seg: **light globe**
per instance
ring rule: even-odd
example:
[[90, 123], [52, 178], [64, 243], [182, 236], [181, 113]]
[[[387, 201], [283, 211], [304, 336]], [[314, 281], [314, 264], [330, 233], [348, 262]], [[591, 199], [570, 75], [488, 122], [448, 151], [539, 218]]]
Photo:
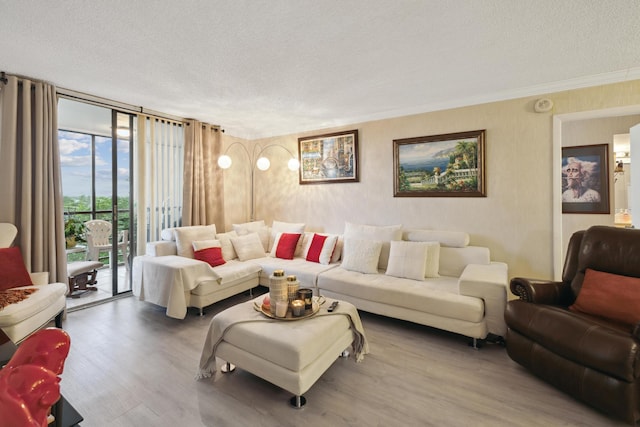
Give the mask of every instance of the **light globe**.
[[270, 166], [270, 162], [268, 158], [265, 157], [261, 157], [257, 160], [256, 165], [259, 170], [265, 171], [268, 170]]
[[232, 162], [231, 158], [227, 155], [223, 155], [221, 156], [220, 156], [217, 163], [222, 169], [227, 169], [231, 166]]
[[300, 165], [299, 161], [295, 158], [291, 158], [288, 162], [288, 167], [291, 171], [295, 171], [299, 169]]

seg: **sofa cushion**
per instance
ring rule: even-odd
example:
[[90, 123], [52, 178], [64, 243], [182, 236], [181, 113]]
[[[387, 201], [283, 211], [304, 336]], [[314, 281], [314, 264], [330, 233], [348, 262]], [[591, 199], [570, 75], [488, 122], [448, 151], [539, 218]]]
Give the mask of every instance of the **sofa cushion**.
[[581, 289], [574, 304], [569, 307], [570, 310], [594, 315], [620, 322], [634, 327], [640, 320], [640, 278], [636, 278], [603, 272], [590, 269], [586, 269], [585, 276]]
[[427, 254], [427, 247], [425, 243], [419, 242], [391, 241], [390, 252], [388, 266], [385, 274], [387, 275], [422, 281], [424, 280]]
[[265, 251], [258, 233], [254, 232], [248, 234], [236, 237], [231, 239], [234, 249], [237, 254], [240, 261], [244, 261], [257, 258], [261, 258], [265, 256]]
[[[278, 233], [295, 233], [302, 234], [305, 232], [305, 228], [306, 224], [302, 223], [295, 223], [285, 222], [274, 220], [271, 227], [269, 244], [268, 248], [270, 252], [271, 251], [275, 242]], [[302, 240], [301, 238], [298, 244], [299, 248], [297, 249], [301, 250]]]
[[458, 278], [446, 277], [435, 278], [418, 281], [379, 274], [372, 275], [346, 270], [340, 266], [325, 272], [318, 276], [318, 286], [321, 296], [324, 290], [334, 293], [386, 304], [392, 306], [401, 307], [438, 316], [477, 323], [483, 321], [485, 308], [481, 298], [458, 294]]
[[[357, 224], [345, 222], [344, 238], [353, 238], [363, 240], [371, 240], [384, 242], [383, 243], [378, 263], [378, 268], [382, 270], [386, 270], [388, 262], [390, 247], [390, 241], [395, 240], [402, 240], [402, 225], [376, 226]], [[343, 256], [346, 255], [343, 248]]]
[[304, 256], [307, 261], [314, 262], [326, 265], [330, 263], [338, 240], [338, 235], [327, 235], [314, 233], [312, 237], [309, 239], [304, 251]]
[[260, 280], [260, 285], [269, 286], [269, 279], [275, 270], [284, 270], [286, 275], [295, 275], [299, 281], [301, 288], [308, 287], [315, 287], [317, 283], [317, 279], [318, 275], [330, 269], [337, 267], [340, 264], [333, 264], [325, 265], [306, 261], [304, 258], [296, 257], [290, 260], [272, 257], [266, 257], [253, 259], [246, 262], [256, 265], [261, 269]]
[[213, 240], [193, 241], [194, 253], [194, 259], [206, 262], [213, 267], [222, 265], [226, 262], [223, 257], [220, 241], [215, 239]]
[[7, 248], [0, 248], [0, 290], [4, 290], [16, 287], [27, 286], [33, 284], [29, 274], [25, 267], [24, 261], [19, 247], [14, 247]]
[[177, 255], [193, 259], [194, 257], [193, 246], [193, 242], [199, 240], [208, 240], [215, 239], [216, 235], [216, 227], [215, 224], [203, 226], [191, 226], [181, 227], [174, 229], [177, 249]]
[[232, 238], [238, 237], [237, 233], [234, 231], [223, 233], [217, 233], [215, 238], [220, 241], [221, 245], [223, 258], [227, 261], [237, 258], [237, 254], [235, 250], [231, 241]]
[[239, 237], [253, 232], [258, 233], [260, 239], [263, 246], [263, 251], [268, 253], [269, 249], [269, 244], [270, 234], [269, 229], [265, 224], [264, 220], [255, 221], [237, 224], [232, 224], [233, 229]]
[[298, 233], [288, 233], [278, 232], [274, 241], [274, 244], [270, 254], [273, 258], [274, 257], [286, 259], [293, 259], [296, 251], [297, 246], [302, 234]]
[[344, 242], [343, 259], [341, 265], [343, 269], [365, 273], [374, 274], [378, 273], [378, 263], [383, 243], [384, 242], [372, 240], [362, 240], [354, 238], [349, 238], [345, 237]]

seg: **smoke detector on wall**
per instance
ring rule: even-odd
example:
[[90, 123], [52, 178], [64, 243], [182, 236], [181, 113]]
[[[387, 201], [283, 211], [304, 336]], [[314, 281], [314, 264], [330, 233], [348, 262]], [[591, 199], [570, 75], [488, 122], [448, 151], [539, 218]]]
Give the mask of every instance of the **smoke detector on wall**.
[[553, 107], [553, 103], [554, 102], [549, 99], [545, 98], [537, 99], [534, 105], [534, 110], [538, 113], [544, 113], [550, 111]]

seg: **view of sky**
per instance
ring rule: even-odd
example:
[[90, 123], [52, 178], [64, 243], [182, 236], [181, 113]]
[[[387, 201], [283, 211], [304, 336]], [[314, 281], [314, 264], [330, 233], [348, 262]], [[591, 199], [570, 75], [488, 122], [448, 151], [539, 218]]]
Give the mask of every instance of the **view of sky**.
[[[65, 131], [59, 131], [59, 142], [63, 189], [63, 196], [77, 197], [91, 194], [91, 167], [92, 163], [91, 148], [91, 135]], [[112, 142], [111, 138], [96, 136], [96, 152], [95, 156], [96, 174], [96, 197], [112, 195]], [[129, 141], [117, 140], [117, 172], [118, 196], [126, 196], [129, 191]]]

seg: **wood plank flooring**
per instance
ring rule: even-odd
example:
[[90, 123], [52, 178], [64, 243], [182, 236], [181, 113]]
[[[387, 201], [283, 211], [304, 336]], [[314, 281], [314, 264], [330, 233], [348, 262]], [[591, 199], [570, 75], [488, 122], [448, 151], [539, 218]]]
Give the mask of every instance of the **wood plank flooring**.
[[299, 411], [289, 406], [290, 393], [239, 369], [231, 374], [217, 373], [213, 379], [194, 381], [203, 342], [211, 319], [216, 312], [248, 299], [249, 295], [239, 295], [214, 305], [201, 318], [192, 310], [184, 320], [169, 319], [162, 308], [130, 298], [124, 298], [86, 309], [69, 313], [63, 325], [72, 338], [71, 351], [66, 363], [61, 385], [63, 394], [85, 418], [81, 426], [333, 426], [615, 426], [624, 424], [611, 419], [576, 401], [534, 377], [510, 359], [503, 348], [497, 345], [488, 345], [477, 351], [468, 346], [464, 337], [405, 322], [365, 313], [361, 315], [371, 350], [362, 363], [340, 357], [306, 394], [308, 404]]

